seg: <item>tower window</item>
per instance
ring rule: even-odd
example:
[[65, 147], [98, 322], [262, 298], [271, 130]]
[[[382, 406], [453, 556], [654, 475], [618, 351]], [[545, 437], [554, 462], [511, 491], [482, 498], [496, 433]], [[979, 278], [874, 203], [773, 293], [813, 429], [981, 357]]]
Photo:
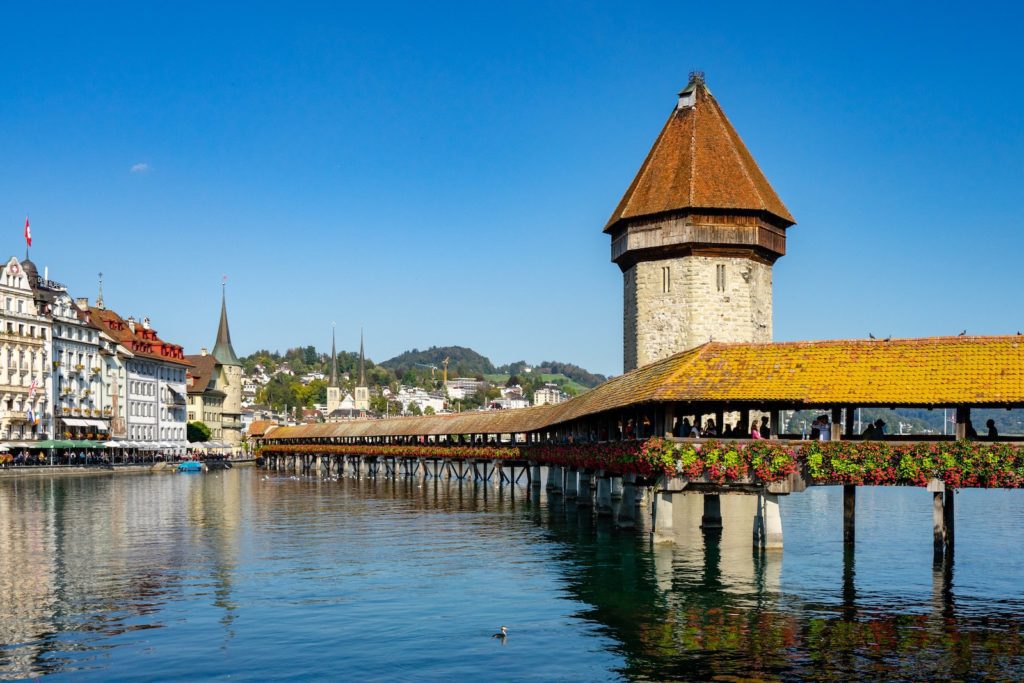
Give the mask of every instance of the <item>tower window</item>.
[[717, 291], [722, 292], [726, 291], [725, 268], [725, 264], [720, 264], [716, 266], [716, 287]]
[[662, 276], [662, 285], [663, 293], [669, 293], [671, 290], [671, 283], [670, 266], [665, 266], [661, 268]]

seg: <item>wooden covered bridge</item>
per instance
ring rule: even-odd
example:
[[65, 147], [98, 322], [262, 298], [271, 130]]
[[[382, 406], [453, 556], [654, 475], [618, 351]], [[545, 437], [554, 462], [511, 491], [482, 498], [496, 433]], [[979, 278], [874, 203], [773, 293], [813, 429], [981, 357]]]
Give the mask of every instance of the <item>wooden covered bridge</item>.
[[[360, 473], [489, 478], [497, 471], [502, 482], [526, 478], [539, 487], [541, 466], [548, 467], [548, 490], [614, 515], [624, 527], [636, 520], [635, 507], [650, 502], [655, 540], [671, 540], [671, 499], [684, 491], [704, 494], [703, 529], [720, 529], [719, 495], [732, 492], [758, 494], [755, 543], [764, 548], [781, 548], [782, 529], [777, 497], [815, 485], [844, 484], [844, 540], [854, 542], [856, 486], [861, 484], [924, 485], [933, 495], [936, 559], [952, 549], [953, 489], [963, 487], [1018, 487], [1024, 485], [1024, 466], [1016, 437], [974, 438], [971, 409], [1024, 407], [1024, 336], [959, 337], [766, 343], [708, 343], [625, 374], [565, 403], [525, 409], [275, 427], [255, 439], [265, 467]], [[955, 434], [910, 437], [854, 433], [855, 410], [874, 407], [949, 410], [956, 416]], [[784, 412], [810, 409], [828, 416], [830, 422], [819, 442], [780, 429]], [[769, 440], [714, 436], [689, 438], [683, 425], [738, 425], [740, 435], [766, 417], [771, 430]]]

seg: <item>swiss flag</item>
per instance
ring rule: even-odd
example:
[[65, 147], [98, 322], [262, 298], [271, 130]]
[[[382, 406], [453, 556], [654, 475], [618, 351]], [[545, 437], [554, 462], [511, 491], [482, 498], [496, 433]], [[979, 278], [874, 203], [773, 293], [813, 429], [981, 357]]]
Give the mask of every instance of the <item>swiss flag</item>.
[[32, 243], [32, 239], [29, 218], [30, 217], [26, 216], [24, 231], [24, 236], [28, 247], [31, 247]]

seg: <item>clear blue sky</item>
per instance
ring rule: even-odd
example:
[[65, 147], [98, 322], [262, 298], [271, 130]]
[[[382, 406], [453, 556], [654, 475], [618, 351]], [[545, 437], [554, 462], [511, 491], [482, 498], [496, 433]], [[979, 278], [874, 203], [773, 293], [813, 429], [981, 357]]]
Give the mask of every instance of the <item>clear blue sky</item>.
[[621, 278], [601, 229], [654, 140], [690, 70], [698, 68], [798, 223], [775, 270], [775, 335], [780, 340], [867, 336], [1013, 332], [1024, 326], [1020, 261], [1024, 252], [1024, 71], [1020, 43], [1021, 11], [1011, 4], [837, 4], [664, 4], [377, 3], [340, 7], [335, 3], [211, 8], [211, 3], [5, 3], [0, 11], [0, 225], [7, 225], [2, 252], [23, 255], [22, 222], [29, 211], [34, 231], [33, 259], [79, 295], [95, 296], [96, 273], [103, 270], [107, 303], [123, 314], [148, 315], [161, 334], [194, 352], [215, 338], [221, 275], [226, 272], [233, 335], [238, 353], [308, 344], [328, 349], [331, 321], [337, 321], [340, 347], [354, 349], [363, 323], [370, 357], [381, 360], [409, 348], [463, 343], [499, 362], [565, 360], [608, 374], [621, 372]]

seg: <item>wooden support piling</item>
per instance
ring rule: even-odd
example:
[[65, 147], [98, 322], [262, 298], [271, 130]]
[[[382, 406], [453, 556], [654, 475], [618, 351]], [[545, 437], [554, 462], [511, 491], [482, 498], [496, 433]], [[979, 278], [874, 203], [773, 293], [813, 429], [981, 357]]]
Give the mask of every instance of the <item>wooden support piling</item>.
[[944, 493], [944, 503], [943, 518], [945, 530], [945, 552], [951, 559], [954, 549], [954, 536], [955, 526], [954, 522], [955, 490], [951, 489], [947, 487]]
[[851, 545], [855, 542], [856, 491], [856, 486], [851, 484], [847, 484], [843, 486], [843, 538], [844, 544]]
[[946, 540], [946, 536], [945, 515], [943, 501], [944, 494], [941, 490], [932, 492], [933, 532], [933, 558], [935, 562], [941, 562], [944, 556]]

